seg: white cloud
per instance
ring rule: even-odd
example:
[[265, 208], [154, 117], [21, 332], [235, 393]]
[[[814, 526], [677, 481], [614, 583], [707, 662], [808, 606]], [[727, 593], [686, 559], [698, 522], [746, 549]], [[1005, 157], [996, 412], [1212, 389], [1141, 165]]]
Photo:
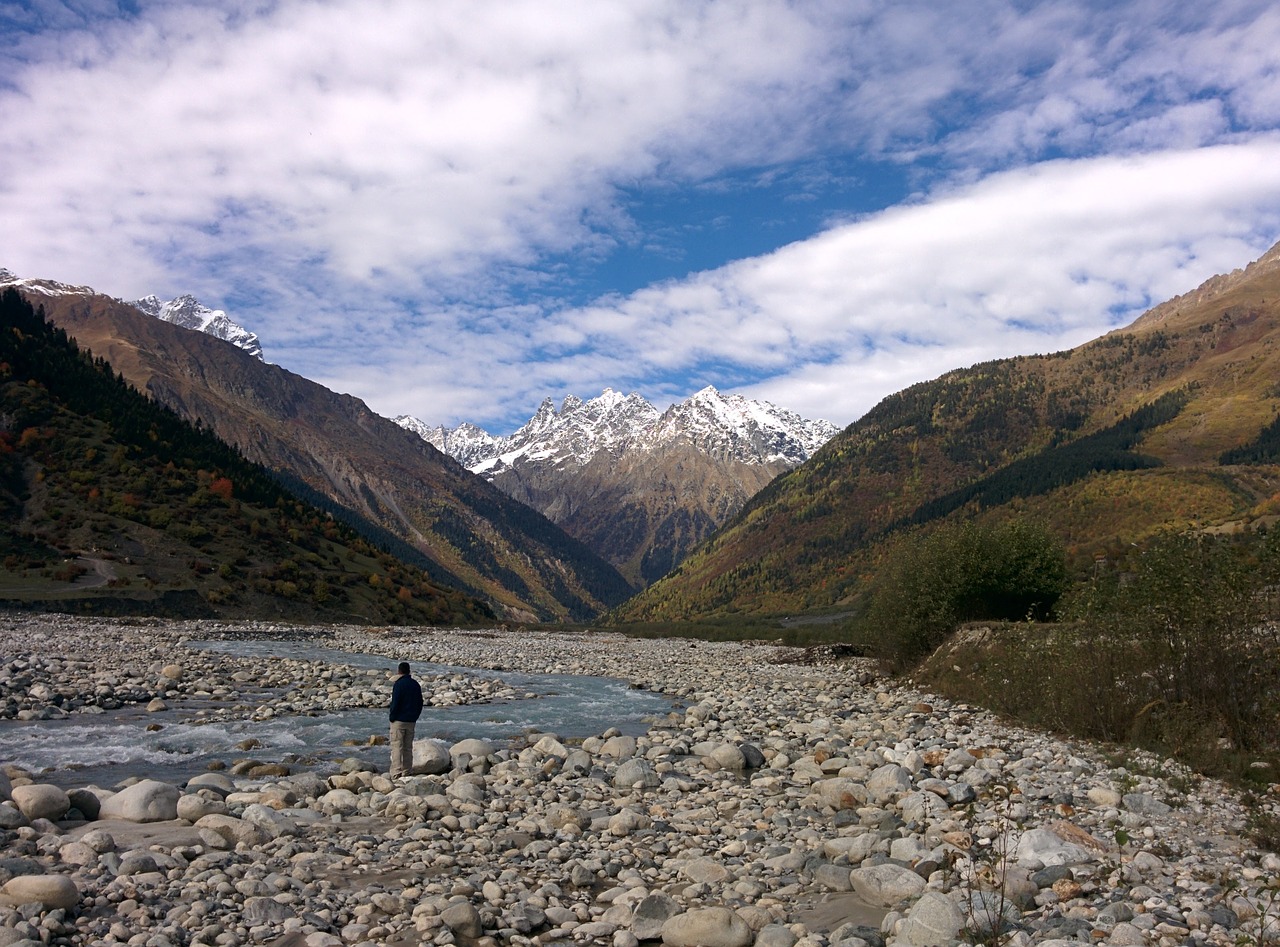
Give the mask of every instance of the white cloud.
[[[980, 360], [1070, 347], [1129, 321], [1150, 306], [1257, 257], [1280, 233], [1280, 137], [1254, 143], [1136, 157], [1064, 161], [1000, 174], [916, 206], [894, 209], [756, 258], [595, 306], [554, 314], [547, 340], [596, 353], [590, 371], [576, 355], [539, 365], [532, 387], [516, 383], [510, 393], [529, 403], [538, 391], [578, 382], [582, 394], [621, 378], [662, 380], [705, 364], [724, 366], [744, 377], [772, 376], [750, 390], [801, 412], [848, 424], [890, 391]], [[515, 348], [509, 377], [528, 354]]]
[[[1280, 122], [1280, 13], [1264, 0], [1225, 0], [1209, 5], [978, 0], [961, 8], [922, 1], [657, 0], [646, 4], [551, 0], [360, 0], [143, 4], [137, 16], [113, 19], [114, 4], [45, 1], [23, 7], [17, 39], [0, 53], [0, 266], [132, 296], [193, 291], [260, 332], [273, 360], [367, 399], [379, 410], [443, 420], [519, 417], [549, 393], [592, 394], [604, 385], [677, 395], [710, 381], [727, 388], [749, 385], [795, 409], [848, 421], [893, 387], [983, 357], [1071, 344], [1126, 314], [1251, 258], [1277, 232], [1276, 127]], [[835, 153], [898, 161], [927, 200], [869, 215], [851, 185], [846, 224], [766, 255], [573, 310], [556, 301], [563, 272], [546, 263], [561, 254], [600, 259], [617, 242], [648, 243], [620, 199], [620, 188], [708, 186], [743, 168], [767, 178]]]

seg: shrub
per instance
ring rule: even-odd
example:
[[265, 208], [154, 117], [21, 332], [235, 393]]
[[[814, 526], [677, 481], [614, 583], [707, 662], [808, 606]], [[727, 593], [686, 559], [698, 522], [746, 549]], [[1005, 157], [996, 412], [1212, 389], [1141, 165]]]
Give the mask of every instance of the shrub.
[[949, 523], [927, 534], [918, 534], [901, 545], [877, 578], [863, 623], [864, 635], [875, 652], [899, 670], [930, 654], [959, 624], [970, 621], [1044, 619], [1050, 616], [1067, 586], [1065, 555], [1060, 543], [1042, 525], [1015, 519], [993, 527], [970, 522]]

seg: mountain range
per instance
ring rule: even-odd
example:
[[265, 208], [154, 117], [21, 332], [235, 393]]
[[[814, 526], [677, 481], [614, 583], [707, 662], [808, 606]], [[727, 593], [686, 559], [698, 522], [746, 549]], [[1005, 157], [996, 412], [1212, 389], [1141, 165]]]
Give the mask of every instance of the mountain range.
[[189, 330], [89, 289], [43, 280], [15, 280], [10, 273], [8, 284], [42, 307], [49, 319], [138, 389], [186, 419], [212, 431], [250, 460], [287, 476], [298, 490], [332, 503], [391, 534], [420, 556], [430, 578], [484, 601], [498, 617], [511, 621], [589, 619], [626, 598], [634, 590], [611, 566], [537, 512], [517, 502], [393, 422], [374, 413], [360, 399], [336, 393], [205, 332]]
[[731, 615], [791, 615], [818, 610], [856, 610], [877, 568], [899, 543], [957, 517], [994, 521], [1033, 517], [1062, 539], [1076, 575], [1082, 579], [1098, 568], [1117, 568], [1163, 531], [1227, 532], [1274, 521], [1280, 514], [1280, 255], [1279, 244], [1244, 269], [1210, 279], [1195, 290], [1154, 307], [1130, 325], [1069, 351], [997, 360], [954, 371], [891, 395], [816, 452], [806, 464], [778, 477], [749, 501], [734, 520], [691, 554], [680, 566], [622, 606], [613, 616], [619, 621], [662, 622]]
[[[1280, 520], [1280, 244], [1253, 263], [1153, 308], [1135, 322], [1069, 351], [996, 360], [953, 371], [892, 394], [797, 465], [773, 446], [764, 424], [756, 435], [724, 438], [692, 458], [692, 444], [716, 426], [683, 419], [683, 434], [662, 440], [667, 415], [712, 419], [734, 400], [706, 391], [662, 414], [638, 398], [609, 391], [590, 401], [547, 402], [515, 436], [498, 439], [473, 426], [416, 432], [205, 333], [190, 332], [83, 288], [25, 281], [19, 288], [60, 326], [140, 390], [332, 503], [395, 534], [429, 563], [429, 578], [482, 599], [499, 617], [573, 619], [601, 614], [618, 624], [856, 613], [877, 571], [901, 544], [959, 518], [996, 523], [1014, 518], [1034, 518], [1061, 538], [1076, 576], [1120, 568], [1161, 532], [1226, 533]], [[789, 468], [774, 477], [768, 461], [740, 466], [760, 472], [758, 486], [743, 503], [731, 476], [704, 464], [713, 455], [739, 462], [745, 444]], [[684, 493], [718, 497], [728, 520], [714, 530], [708, 513], [672, 512], [661, 504]], [[610, 563], [586, 547], [611, 529]], [[574, 526], [581, 542], [513, 495]], [[654, 500], [637, 499], [637, 484], [650, 487]], [[573, 477], [590, 488], [567, 490]], [[436, 437], [450, 457], [426, 442]]]
[[477, 426], [433, 427], [407, 415], [394, 419], [512, 497], [535, 508], [614, 565], [637, 586], [647, 585], [669, 571], [776, 475], [802, 463], [838, 430], [830, 422], [808, 420], [771, 404], [706, 388], [661, 412], [636, 392], [625, 396], [611, 389], [588, 401], [569, 395], [558, 406], [548, 397], [527, 423], [510, 436], [495, 436]]

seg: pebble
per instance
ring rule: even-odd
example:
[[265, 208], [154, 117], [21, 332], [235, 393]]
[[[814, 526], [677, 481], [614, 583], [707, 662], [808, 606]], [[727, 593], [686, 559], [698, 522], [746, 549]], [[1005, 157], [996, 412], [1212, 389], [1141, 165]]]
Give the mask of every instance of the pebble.
[[[1121, 768], [1094, 747], [1003, 724], [985, 712], [878, 677], [871, 665], [856, 660], [805, 662], [795, 650], [760, 645], [629, 639], [606, 632], [396, 629], [394, 638], [364, 628], [255, 623], [131, 621], [0, 615], [0, 718], [29, 722], [133, 706], [140, 712], [251, 720], [386, 705], [387, 676], [317, 661], [245, 658], [185, 647], [186, 640], [303, 638], [332, 649], [499, 671], [613, 676], [670, 696], [681, 709], [654, 720], [644, 736], [623, 736], [603, 721], [599, 735], [578, 741], [540, 732], [510, 746], [469, 739], [423, 754], [420, 774], [393, 781], [357, 761], [310, 770], [282, 762], [204, 774], [181, 785], [157, 780], [52, 793], [48, 775], [0, 764], [0, 943], [229, 945], [283, 940], [315, 947], [371, 943], [474, 944], [643, 943], [827, 947], [836, 943], [932, 947], [960, 941], [977, 917], [1008, 928], [1008, 944], [1230, 945], [1260, 935], [1280, 859], [1251, 845], [1245, 833], [1248, 811], [1235, 793], [1149, 754], [1128, 750]], [[455, 675], [429, 683], [433, 701], [490, 703], [523, 695], [499, 679]]]

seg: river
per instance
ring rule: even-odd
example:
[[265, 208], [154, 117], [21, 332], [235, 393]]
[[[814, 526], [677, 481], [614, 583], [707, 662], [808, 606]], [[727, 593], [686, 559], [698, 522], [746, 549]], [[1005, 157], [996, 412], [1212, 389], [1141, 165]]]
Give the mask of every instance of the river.
[[[0, 722], [0, 761], [20, 765], [47, 781], [67, 788], [92, 784], [108, 787], [127, 777], [142, 776], [178, 783], [209, 768], [210, 763], [250, 758], [273, 762], [303, 759], [320, 768], [354, 756], [381, 770], [387, 768], [387, 746], [352, 746], [387, 732], [386, 708], [353, 710], [316, 716], [284, 716], [264, 721], [202, 722], [189, 716], [198, 707], [177, 701], [170, 712], [158, 715], [137, 707], [96, 715], [74, 714], [58, 721]], [[501, 679], [519, 691], [536, 697], [444, 708], [425, 707], [416, 730], [417, 738], [436, 738], [449, 742], [479, 736], [502, 744], [531, 731], [555, 733], [563, 739], [594, 736], [610, 726], [636, 736], [646, 731], [650, 719], [673, 709], [670, 697], [632, 688], [625, 681], [600, 677], [503, 672], [414, 662], [415, 677], [462, 674]], [[312, 646], [304, 641], [240, 641], [192, 642], [193, 646], [240, 655], [281, 656], [384, 671], [394, 666], [391, 659]]]

